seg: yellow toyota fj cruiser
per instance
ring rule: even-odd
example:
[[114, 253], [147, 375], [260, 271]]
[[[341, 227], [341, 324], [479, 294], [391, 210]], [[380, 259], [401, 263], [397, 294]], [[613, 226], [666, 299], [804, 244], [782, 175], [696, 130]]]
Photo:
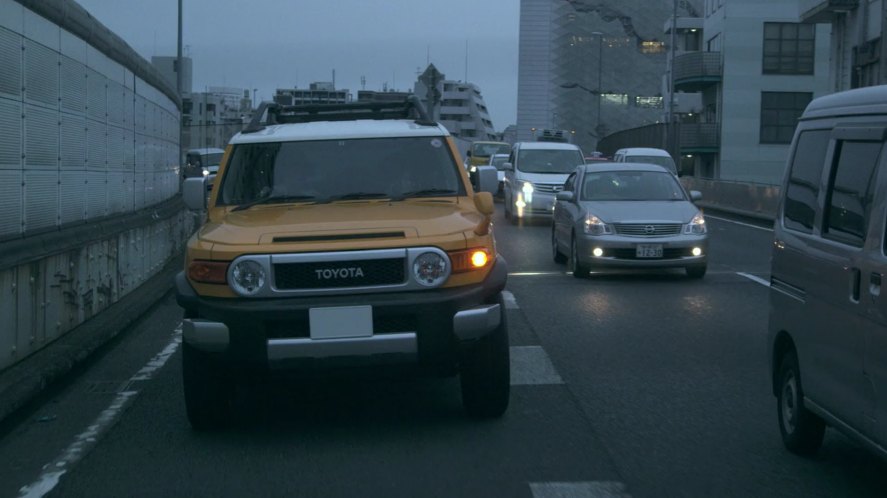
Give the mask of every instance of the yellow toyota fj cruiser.
[[183, 326], [183, 379], [187, 414], [194, 429], [218, 428], [228, 420], [234, 381], [243, 373], [318, 370], [398, 364], [415, 366], [417, 372], [460, 375], [463, 406], [472, 417], [496, 417], [504, 413], [509, 401], [509, 349], [502, 291], [506, 283], [507, 265], [496, 251], [491, 222], [497, 178], [495, 167], [481, 167], [478, 173], [479, 192], [473, 191], [452, 138], [444, 127], [429, 120], [420, 102], [414, 96], [403, 102], [291, 106], [263, 104], [250, 126], [231, 140], [208, 200], [204, 178], [187, 179], [182, 192], [189, 209], [206, 210], [206, 222], [188, 243], [185, 271], [176, 277], [177, 301], [186, 311]]

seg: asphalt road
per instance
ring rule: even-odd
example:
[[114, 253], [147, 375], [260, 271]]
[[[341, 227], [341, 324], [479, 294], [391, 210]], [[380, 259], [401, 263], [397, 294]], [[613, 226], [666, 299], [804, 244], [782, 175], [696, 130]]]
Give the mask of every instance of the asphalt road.
[[765, 357], [770, 231], [708, 217], [711, 234], [709, 272], [703, 280], [688, 280], [680, 270], [606, 273], [578, 281], [550, 259], [548, 223], [509, 225], [499, 215], [495, 229], [500, 250], [509, 261], [508, 306], [513, 365], [512, 405], [501, 421], [477, 422], [463, 416], [457, 379], [355, 379], [330, 382], [277, 383], [259, 388], [243, 388], [233, 429], [215, 434], [193, 433], [187, 424], [182, 399], [178, 326], [181, 314], [171, 297], [162, 301], [122, 338], [112, 343], [90, 367], [57, 389], [0, 434], [0, 496], [118, 497], [123, 496], [439, 496], [568, 497], [753, 496], [883, 496], [887, 487], [887, 464], [831, 429], [820, 454], [807, 460], [790, 454], [781, 447]]

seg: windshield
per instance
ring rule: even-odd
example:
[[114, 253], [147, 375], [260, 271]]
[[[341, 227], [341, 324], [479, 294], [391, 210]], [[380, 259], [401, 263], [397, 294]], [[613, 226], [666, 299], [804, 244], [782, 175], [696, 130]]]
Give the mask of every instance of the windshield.
[[590, 173], [586, 174], [581, 192], [581, 199], [593, 201], [634, 201], [639, 200], [662, 201], [672, 201], [685, 200], [685, 196], [682, 188], [673, 175], [663, 172], [633, 171], [606, 171], [608, 172]]
[[343, 199], [378, 198], [395, 198], [412, 195], [445, 196], [465, 195], [465, 190], [461, 183], [456, 164], [443, 140], [437, 137], [416, 137], [410, 138], [358, 139], [254, 144], [239, 145], [234, 148], [220, 194], [220, 205], [239, 205], [263, 200], [289, 202], [293, 200], [321, 202]]
[[494, 166], [497, 170], [502, 170], [504, 165], [508, 160], [508, 155], [500, 155], [492, 158], [490, 164], [490, 165]]
[[502, 143], [475, 143], [472, 147], [472, 156], [477, 157], [489, 157], [498, 153], [509, 153], [511, 148], [510, 144]]
[[671, 157], [665, 156], [627, 156], [625, 162], [652, 164], [662, 166], [676, 174], [676, 168], [675, 163]]
[[222, 161], [223, 153], [214, 153], [210, 154], [206, 154], [202, 156], [203, 160], [203, 166], [208, 167], [213, 167], [213, 165], [217, 169], [221, 162]]
[[584, 158], [578, 150], [574, 149], [524, 149], [519, 151], [518, 160], [519, 170], [526, 173], [543, 173], [566, 174], [570, 173], [579, 165], [584, 164]]

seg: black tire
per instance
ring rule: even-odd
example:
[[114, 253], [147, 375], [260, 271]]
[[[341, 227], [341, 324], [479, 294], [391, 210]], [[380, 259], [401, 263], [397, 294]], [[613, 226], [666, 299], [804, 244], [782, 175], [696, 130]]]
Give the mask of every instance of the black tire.
[[233, 391], [233, 383], [229, 373], [222, 365], [208, 354], [197, 349], [184, 342], [182, 346], [184, 395], [187, 415], [192, 428], [198, 431], [216, 430], [226, 427], [231, 417]]
[[506, 198], [503, 194], [503, 201], [504, 215], [505, 219], [510, 221], [512, 217], [512, 214], [510, 209], [511, 203], [510, 199], [507, 196]]
[[703, 278], [706, 273], [707, 269], [707, 265], [701, 265], [697, 266], [690, 266], [685, 268], [686, 273], [689, 278], [698, 279]]
[[508, 330], [504, 302], [500, 294], [501, 321], [499, 326], [490, 334], [478, 340], [463, 346], [460, 352], [460, 380], [463, 406], [469, 416], [476, 418], [497, 418], [503, 415], [509, 405], [510, 391], [510, 360], [508, 338]]
[[820, 417], [806, 409], [804, 405], [800, 371], [795, 350], [791, 350], [782, 357], [778, 373], [777, 409], [780, 433], [784, 444], [789, 451], [801, 455], [812, 455], [820, 448], [823, 440], [826, 424]]
[[553, 261], [559, 264], [563, 264], [567, 262], [567, 256], [560, 252], [557, 246], [554, 226], [553, 225], [551, 240]]
[[571, 239], [571, 250], [569, 260], [569, 266], [572, 273], [575, 278], [587, 278], [591, 270], [588, 264], [582, 262], [578, 255], [575, 237], [574, 235]]

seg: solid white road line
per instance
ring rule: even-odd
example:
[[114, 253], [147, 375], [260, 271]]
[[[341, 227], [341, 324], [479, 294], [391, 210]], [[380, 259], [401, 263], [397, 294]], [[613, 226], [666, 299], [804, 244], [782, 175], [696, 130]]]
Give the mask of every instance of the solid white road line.
[[533, 498], [630, 498], [630, 496], [626, 491], [623, 483], [614, 481], [592, 481], [588, 482], [553, 482], [529, 483]]
[[100, 438], [118, 421], [121, 415], [139, 393], [139, 389], [132, 389], [133, 385], [139, 382], [149, 381], [157, 371], [161, 369], [178, 349], [181, 343], [182, 327], [180, 323], [167, 346], [131, 377], [116, 395], [108, 407], [101, 412], [94, 422], [75, 438], [73, 442], [53, 461], [43, 467], [43, 473], [32, 483], [21, 488], [19, 494], [19, 498], [39, 498], [53, 490], [62, 476], [95, 447]]
[[502, 293], [505, 304], [506, 309], [519, 309], [519, 306], [514, 295], [509, 291], [502, 291]]
[[736, 272], [737, 275], [741, 276], [767, 287], [770, 287], [770, 282], [754, 275], [742, 272]]
[[531, 272], [513, 272], [508, 274], [509, 277], [539, 276], [559, 276], [564, 275], [569, 273], [561, 271], [538, 271], [534, 272], [530, 271]]
[[705, 218], [709, 218], [742, 226], [755, 229], [772, 232], [773, 230], [772, 228], [768, 228], [750, 224], [728, 219], [718, 217], [705, 214]]
[[547, 354], [541, 346], [512, 346], [510, 349], [511, 385], [540, 385], [563, 384], [563, 380], [556, 370]]

